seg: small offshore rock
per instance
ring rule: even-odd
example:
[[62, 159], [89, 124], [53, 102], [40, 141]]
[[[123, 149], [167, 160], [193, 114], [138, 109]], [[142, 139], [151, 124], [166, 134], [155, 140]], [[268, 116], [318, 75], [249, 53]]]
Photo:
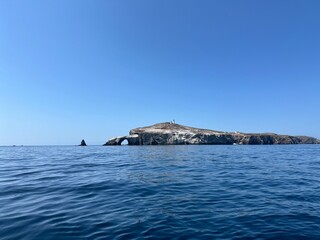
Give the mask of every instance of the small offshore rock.
[[87, 146], [87, 145], [84, 139], [83, 138], [79, 146]]

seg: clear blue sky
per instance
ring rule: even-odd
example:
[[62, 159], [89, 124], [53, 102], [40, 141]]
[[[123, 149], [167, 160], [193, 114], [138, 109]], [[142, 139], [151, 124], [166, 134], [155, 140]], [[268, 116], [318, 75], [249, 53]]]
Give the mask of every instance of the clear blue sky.
[[110, 137], [126, 134], [132, 128], [175, 119], [177, 123], [193, 126], [228, 131], [259, 132], [269, 132], [320, 137], [320, 1], [316, 0], [222, 0], [218, 1], [158, 0], [97, 0], [93, 1], [69, 0], [34, 1], [2, 0], [0, 4], [0, 145], [25, 144], [79, 144], [82, 137], [90, 144], [102, 144]]

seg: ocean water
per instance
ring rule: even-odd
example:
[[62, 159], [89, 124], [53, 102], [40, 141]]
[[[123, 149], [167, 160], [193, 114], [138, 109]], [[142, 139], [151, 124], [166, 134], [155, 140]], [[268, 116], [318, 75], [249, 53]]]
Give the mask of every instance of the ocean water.
[[131, 146], [109, 147], [96, 146], [80, 147], [73, 146], [23, 147], [0, 147], [0, 240], [17, 239], [178, 239], [320, 239], [320, 145], [246, 146], [192, 146]]

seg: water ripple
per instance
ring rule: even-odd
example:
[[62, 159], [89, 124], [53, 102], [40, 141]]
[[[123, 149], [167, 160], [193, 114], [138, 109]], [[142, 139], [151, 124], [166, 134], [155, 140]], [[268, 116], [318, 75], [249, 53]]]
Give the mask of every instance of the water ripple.
[[89, 147], [0, 147], [0, 239], [193, 239], [320, 239], [320, 146], [298, 145], [300, 146], [191, 146]]

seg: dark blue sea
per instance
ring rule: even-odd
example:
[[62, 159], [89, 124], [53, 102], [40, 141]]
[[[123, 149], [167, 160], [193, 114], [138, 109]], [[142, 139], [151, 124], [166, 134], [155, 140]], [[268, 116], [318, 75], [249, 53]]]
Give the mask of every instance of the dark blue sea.
[[43, 239], [47, 240], [68, 239], [320, 239], [320, 145], [246, 146], [192, 146], [131, 146], [109, 147], [96, 146], [80, 147], [72, 146], [0, 147], [0, 239]]

